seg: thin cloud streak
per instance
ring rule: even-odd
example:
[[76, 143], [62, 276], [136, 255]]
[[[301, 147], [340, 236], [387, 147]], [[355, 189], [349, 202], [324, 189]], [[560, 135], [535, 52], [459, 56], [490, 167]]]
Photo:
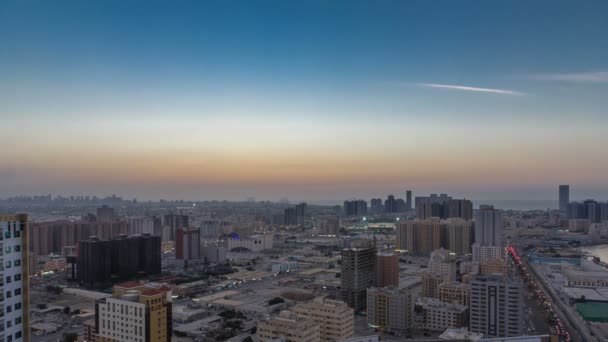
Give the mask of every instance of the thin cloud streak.
[[548, 81], [572, 82], [585, 83], [608, 83], [608, 71], [597, 71], [595, 72], [567, 73], [545, 74], [532, 75], [531, 78], [535, 80]]
[[490, 88], [474, 87], [471, 86], [457, 85], [439, 84], [431, 83], [418, 83], [417, 85], [422, 87], [433, 88], [437, 88], [455, 90], [475, 92], [489, 93], [505, 95], [514, 95], [518, 96], [525, 95], [525, 93], [517, 91], [511, 90]]

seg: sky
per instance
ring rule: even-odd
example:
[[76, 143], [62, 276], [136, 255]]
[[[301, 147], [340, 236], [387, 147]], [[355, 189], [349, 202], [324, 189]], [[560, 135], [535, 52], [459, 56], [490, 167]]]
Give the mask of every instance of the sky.
[[479, 1], [28, 1], [0, 1], [0, 197], [28, 194], [115, 194], [143, 199], [265, 199], [332, 200], [379, 197], [413, 188], [415, 195], [443, 192], [474, 199], [555, 199], [558, 184], [571, 184], [573, 198], [608, 199], [608, 38], [608, 1], [537, 1], [515, 2]]

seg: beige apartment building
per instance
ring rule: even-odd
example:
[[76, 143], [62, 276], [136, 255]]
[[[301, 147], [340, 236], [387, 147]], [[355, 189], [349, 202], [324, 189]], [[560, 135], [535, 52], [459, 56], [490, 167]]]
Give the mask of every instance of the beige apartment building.
[[367, 290], [367, 319], [369, 325], [384, 331], [405, 331], [414, 327], [414, 305], [420, 289], [420, 282], [417, 280], [412, 280], [400, 288], [389, 287], [381, 288], [371, 288]]
[[279, 339], [283, 339], [287, 342], [316, 342], [320, 341], [320, 325], [312, 319], [297, 314], [289, 311], [281, 311], [278, 316], [268, 320], [260, 322], [257, 332], [260, 342], [270, 342]]
[[448, 249], [457, 255], [466, 255], [471, 253], [471, 249], [473, 232], [472, 222], [459, 218], [449, 218], [442, 223], [446, 226], [447, 234]]
[[439, 285], [438, 290], [438, 298], [442, 301], [448, 303], [454, 303], [463, 305], [468, 307], [470, 300], [470, 287], [469, 285], [457, 282], [450, 282]]
[[320, 326], [320, 341], [327, 342], [340, 340], [352, 337], [354, 333], [354, 310], [348, 306], [345, 302], [319, 297], [312, 301], [295, 306], [293, 310], [296, 314], [313, 320]]
[[414, 253], [429, 253], [437, 249], [441, 248], [441, 221], [435, 217], [430, 219], [422, 220], [403, 221], [396, 224], [396, 249], [402, 251], [406, 251]]

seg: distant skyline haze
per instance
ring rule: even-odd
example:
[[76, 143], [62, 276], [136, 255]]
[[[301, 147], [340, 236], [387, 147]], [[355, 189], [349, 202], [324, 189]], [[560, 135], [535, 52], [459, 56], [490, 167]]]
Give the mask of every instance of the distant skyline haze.
[[390, 193], [404, 198], [406, 189], [414, 189], [414, 196], [440, 191], [473, 199], [557, 200], [557, 184], [571, 184], [571, 199], [608, 199], [607, 117], [608, 99], [608, 2], [533, 1], [528, 3], [393, 1], [282, 2], [263, 1], [148, 3], [55, 1], [51, 2], [4, 1], [0, 5], [0, 115], [3, 129], [0, 135], [0, 197], [27, 194], [115, 194], [143, 199], [244, 199], [251, 195], [259, 199], [336, 200], [354, 197], [383, 197]]

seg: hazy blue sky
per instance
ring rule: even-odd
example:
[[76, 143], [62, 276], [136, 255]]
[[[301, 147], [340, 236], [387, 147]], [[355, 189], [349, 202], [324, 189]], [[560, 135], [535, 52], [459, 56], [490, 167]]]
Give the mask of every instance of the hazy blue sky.
[[379, 196], [412, 188], [417, 192], [450, 192], [480, 199], [556, 198], [558, 183], [571, 183], [575, 196], [608, 199], [608, 1], [232, 1], [152, 2], [130, 1], [1, 1], [0, 6], [0, 159], [0, 197], [30, 193], [93, 194], [114, 193], [142, 198], [241, 199], [254, 194], [257, 198], [332, 199]]

